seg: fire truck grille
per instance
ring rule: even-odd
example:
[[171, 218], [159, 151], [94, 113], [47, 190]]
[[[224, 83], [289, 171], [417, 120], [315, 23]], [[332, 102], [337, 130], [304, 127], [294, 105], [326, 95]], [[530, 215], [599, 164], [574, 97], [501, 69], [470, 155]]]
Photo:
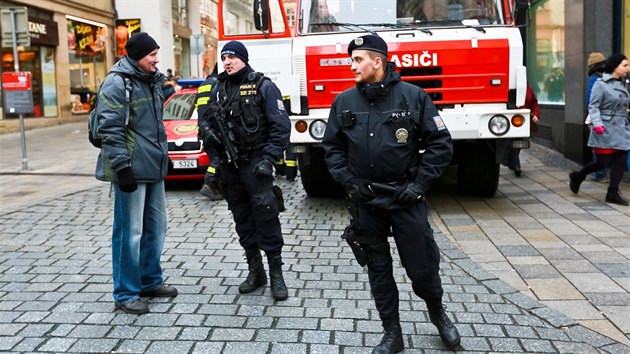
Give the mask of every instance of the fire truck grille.
[[[442, 75], [442, 67], [420, 67], [418, 68], [402, 68], [400, 73], [403, 80], [420, 87], [424, 89], [437, 89], [442, 88], [442, 80], [438, 76]], [[442, 100], [443, 94], [437, 90], [432, 92], [427, 92], [434, 102]], [[427, 78], [418, 78], [426, 75]]]

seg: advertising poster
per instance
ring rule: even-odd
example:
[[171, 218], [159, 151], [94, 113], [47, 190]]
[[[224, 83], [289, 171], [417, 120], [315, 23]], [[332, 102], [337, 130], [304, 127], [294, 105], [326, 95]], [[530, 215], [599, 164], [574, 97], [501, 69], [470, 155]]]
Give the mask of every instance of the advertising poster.
[[55, 63], [54, 59], [55, 51], [53, 47], [42, 47], [41, 54], [42, 87], [44, 106], [44, 117], [53, 117], [58, 115], [57, 110], [57, 99], [55, 75]]
[[74, 49], [76, 57], [87, 57], [100, 55], [105, 52], [106, 27], [101, 27], [92, 25], [78, 21], [68, 19], [68, 46], [70, 50]]
[[115, 21], [116, 29], [115, 27], [116, 49], [116, 55], [117, 59], [127, 54], [125, 48], [127, 41], [131, 35], [140, 31], [141, 24], [140, 19], [120, 19]]

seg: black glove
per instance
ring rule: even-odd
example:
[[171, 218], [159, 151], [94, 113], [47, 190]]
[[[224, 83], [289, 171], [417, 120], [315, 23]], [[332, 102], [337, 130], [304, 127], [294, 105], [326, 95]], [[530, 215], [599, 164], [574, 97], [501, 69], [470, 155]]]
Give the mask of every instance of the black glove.
[[347, 196], [350, 201], [362, 202], [366, 202], [373, 199], [378, 195], [369, 188], [371, 181], [366, 179], [354, 178], [347, 182], [345, 186]]
[[421, 188], [415, 183], [411, 182], [399, 187], [393, 194], [393, 199], [398, 202], [404, 204], [409, 204], [423, 199], [423, 192]]
[[126, 167], [121, 170], [117, 171], [118, 181], [121, 191], [131, 193], [129, 192], [134, 192], [137, 188], [136, 178], [134, 176], [131, 167]]
[[269, 160], [265, 158], [263, 158], [254, 168], [254, 174], [258, 176], [266, 176], [271, 177], [273, 174], [273, 169], [274, 163]]
[[220, 139], [215, 135], [213, 131], [207, 128], [202, 132], [201, 136], [205, 147], [214, 147], [221, 146], [222, 144]]

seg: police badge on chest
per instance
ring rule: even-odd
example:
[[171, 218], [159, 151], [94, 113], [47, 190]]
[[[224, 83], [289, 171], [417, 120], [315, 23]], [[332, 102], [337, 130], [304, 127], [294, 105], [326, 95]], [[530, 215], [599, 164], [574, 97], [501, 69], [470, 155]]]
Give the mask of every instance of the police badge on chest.
[[395, 136], [398, 144], [403, 144], [407, 143], [409, 135], [409, 133], [407, 129], [403, 128], [396, 129]]

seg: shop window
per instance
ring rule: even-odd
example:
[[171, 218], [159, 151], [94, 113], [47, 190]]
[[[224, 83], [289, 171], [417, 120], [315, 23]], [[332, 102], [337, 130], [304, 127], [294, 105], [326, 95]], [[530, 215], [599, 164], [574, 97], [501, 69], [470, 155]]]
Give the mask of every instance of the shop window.
[[71, 90], [71, 102], [67, 102], [72, 106], [73, 113], [85, 113], [89, 108], [90, 99], [95, 93], [107, 74], [105, 40], [107, 35], [105, 26], [100, 26], [94, 23], [86, 23], [73, 18], [68, 18], [67, 21], [69, 57], [69, 71]]
[[539, 102], [553, 104], [564, 104], [565, 100], [564, 94], [565, 72], [565, 48], [564, 44], [565, 34], [564, 11], [564, 1], [541, 0], [532, 5], [531, 12], [531, 22], [528, 27], [528, 56], [527, 60], [528, 80], [535, 92]]

